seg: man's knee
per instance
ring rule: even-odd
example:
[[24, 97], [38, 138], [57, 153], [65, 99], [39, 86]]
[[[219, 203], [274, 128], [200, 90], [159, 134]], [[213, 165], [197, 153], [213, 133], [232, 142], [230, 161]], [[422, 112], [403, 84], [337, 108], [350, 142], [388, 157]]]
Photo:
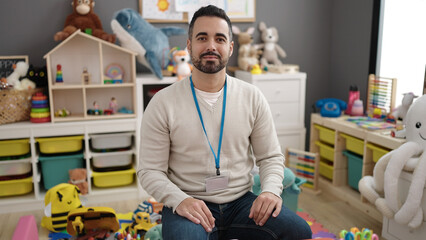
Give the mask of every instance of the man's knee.
[[[208, 234], [200, 224], [196, 224], [187, 219], [176, 214], [173, 214], [170, 209], [166, 209], [168, 210], [163, 211], [162, 226], [162, 231], [163, 239], [166, 240], [177, 239], [175, 240], [196, 239], [208, 239]], [[166, 212], [166, 214], [163, 213]]]

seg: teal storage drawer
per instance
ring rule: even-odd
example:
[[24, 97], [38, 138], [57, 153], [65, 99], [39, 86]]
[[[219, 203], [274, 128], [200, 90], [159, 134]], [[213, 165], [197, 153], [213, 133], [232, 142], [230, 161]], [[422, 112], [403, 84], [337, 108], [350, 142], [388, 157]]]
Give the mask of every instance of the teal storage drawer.
[[363, 157], [357, 154], [353, 153], [349, 151], [343, 151], [343, 154], [347, 157], [348, 161], [348, 182], [349, 186], [358, 191], [358, 184], [360, 180], [362, 177]]
[[60, 183], [67, 183], [69, 179], [69, 175], [68, 170], [76, 168], [84, 168], [84, 158], [82, 153], [77, 154], [69, 155], [45, 156], [40, 156], [39, 159], [41, 166], [42, 178], [45, 190], [47, 190], [51, 188]]

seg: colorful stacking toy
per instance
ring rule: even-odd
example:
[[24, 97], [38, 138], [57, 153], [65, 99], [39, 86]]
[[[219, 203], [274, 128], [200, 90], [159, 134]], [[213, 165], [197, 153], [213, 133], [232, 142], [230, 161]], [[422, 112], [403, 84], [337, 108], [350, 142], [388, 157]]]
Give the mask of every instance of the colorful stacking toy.
[[33, 95], [32, 100], [32, 107], [30, 117], [30, 121], [33, 123], [39, 123], [50, 122], [51, 120], [50, 114], [50, 110], [48, 106], [47, 96], [45, 95], [41, 92], [38, 92]]

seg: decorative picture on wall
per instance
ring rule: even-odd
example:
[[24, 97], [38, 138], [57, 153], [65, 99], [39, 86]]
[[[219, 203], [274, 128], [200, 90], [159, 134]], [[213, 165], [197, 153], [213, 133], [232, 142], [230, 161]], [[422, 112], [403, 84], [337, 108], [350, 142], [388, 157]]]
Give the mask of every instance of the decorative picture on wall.
[[166, 23], [171, 22], [180, 23], [185, 23], [190, 21], [194, 12], [201, 7], [211, 4], [224, 9], [227, 13], [232, 22], [255, 22], [255, 6], [256, 0], [158, 0], [150, 1], [139, 0], [139, 11], [142, 17], [149, 22], [158, 23]]

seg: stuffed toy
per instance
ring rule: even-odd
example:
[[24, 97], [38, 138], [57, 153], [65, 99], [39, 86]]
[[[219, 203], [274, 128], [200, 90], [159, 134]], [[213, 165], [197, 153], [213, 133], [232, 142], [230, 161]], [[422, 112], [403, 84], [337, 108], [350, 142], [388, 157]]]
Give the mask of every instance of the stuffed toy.
[[154, 226], [148, 230], [144, 237], [144, 239], [151, 240], [162, 240], [162, 224], [159, 224]]
[[17, 62], [14, 66], [14, 70], [6, 79], [8, 84], [14, 86], [12, 87], [16, 90], [28, 90], [36, 88], [36, 84], [27, 78], [20, 80], [21, 77], [26, 77], [29, 66], [26, 62], [20, 61], [22, 62]]
[[[390, 219], [394, 218], [396, 222], [403, 225], [407, 225], [411, 228], [417, 228], [422, 224], [423, 220], [422, 198], [426, 180], [426, 154], [423, 152], [426, 148], [426, 94], [415, 101], [408, 110], [405, 121], [405, 132], [407, 142], [381, 157], [374, 167], [373, 176], [364, 176], [359, 183], [359, 189], [362, 195], [370, 202], [374, 204], [383, 215]], [[406, 199], [403, 205], [400, 197], [400, 192], [398, 188], [398, 182], [401, 172], [405, 170], [413, 173], [413, 175]]]
[[264, 22], [260, 22], [259, 27], [260, 32], [261, 30], [261, 40], [265, 43], [258, 45], [263, 49], [263, 53], [260, 62], [263, 67], [268, 67], [271, 63], [278, 66], [282, 65], [282, 63], [279, 58], [279, 56], [283, 58], [287, 57], [285, 52], [277, 43], [279, 39], [278, 30], [274, 27], [270, 27], [268, 28]]
[[[283, 189], [285, 189], [290, 188], [298, 193], [300, 192], [300, 188], [299, 187], [296, 183], [296, 177], [295, 175], [290, 168], [285, 168], [284, 170]], [[252, 187], [252, 190], [255, 195], [259, 195], [261, 192], [261, 186], [260, 177], [257, 173], [254, 177], [254, 183]], [[281, 198], [284, 199], [284, 190], [281, 195]]]
[[95, 4], [94, 0], [73, 0], [71, 4], [73, 8], [73, 13], [69, 15], [66, 19], [63, 30], [58, 32], [54, 36], [54, 41], [60, 41], [64, 40], [72, 34], [79, 29], [82, 31], [109, 42], [114, 43], [116, 39], [115, 35], [104, 32], [101, 22], [99, 18], [93, 11]]
[[254, 66], [259, 64], [259, 58], [262, 51], [258, 49], [253, 44], [252, 46], [253, 39], [254, 27], [250, 27], [244, 32], [243, 32], [236, 26], [232, 26], [232, 32], [236, 35], [238, 36], [239, 49], [238, 50], [238, 67], [243, 70], [246, 71], [250, 71], [253, 67]]
[[401, 105], [396, 108], [391, 114], [395, 119], [395, 120], [402, 119], [403, 121], [404, 124], [405, 122], [404, 120], [406, 115], [409, 108], [413, 102], [414, 99], [418, 97], [419, 96], [414, 95], [414, 93], [410, 92], [408, 93], [404, 93]]
[[74, 169], [70, 169], [69, 171], [69, 174], [70, 180], [67, 182], [74, 185], [78, 187], [82, 195], [84, 195], [88, 193], [87, 173], [87, 170], [84, 168], [78, 168]]
[[175, 64], [175, 67], [173, 68], [173, 72], [178, 78], [178, 80], [180, 80], [191, 75], [192, 70], [193, 66], [189, 63], [190, 59], [190, 56], [186, 48], [183, 50], [176, 50], [172, 52], [173, 60]]
[[74, 185], [66, 183], [61, 183], [51, 188], [47, 191], [44, 199], [44, 203], [45, 207], [44, 211], [45, 217], [44, 215], [41, 222], [41, 226], [51, 231], [56, 232], [60, 232], [66, 229], [67, 225], [67, 216], [70, 210], [83, 207], [79, 197], [80, 190]]
[[116, 35], [122, 47], [138, 53], [137, 60], [142, 64], [147, 67], [155, 74], [157, 78], [161, 79], [163, 78], [162, 69], [165, 69], [169, 63], [168, 55], [170, 50], [168, 37], [175, 35], [182, 35], [186, 33], [185, 29], [174, 27], [156, 28], [141, 17], [139, 13], [132, 9], [123, 9], [116, 12], [111, 23], [111, 28]]

